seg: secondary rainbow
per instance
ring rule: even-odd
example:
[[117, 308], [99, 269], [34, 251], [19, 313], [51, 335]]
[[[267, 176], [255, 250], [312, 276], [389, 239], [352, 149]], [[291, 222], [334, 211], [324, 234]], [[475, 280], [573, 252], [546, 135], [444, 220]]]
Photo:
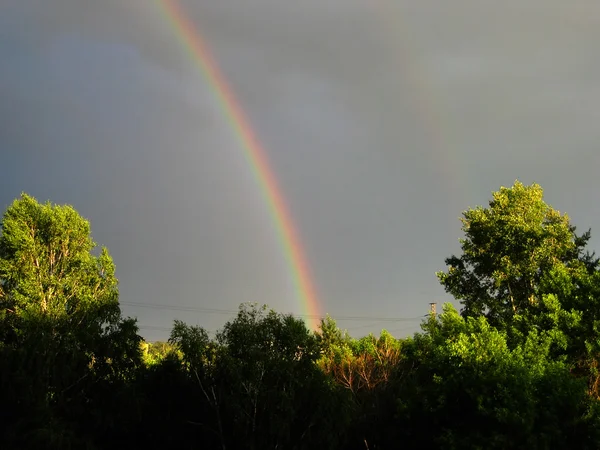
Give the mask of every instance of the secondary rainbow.
[[167, 19], [171, 24], [179, 40], [203, 74], [206, 81], [212, 90], [223, 112], [236, 135], [249, 165], [255, 176], [267, 204], [289, 267], [298, 298], [309, 325], [313, 330], [317, 328], [320, 315], [319, 305], [307, 262], [295, 227], [281, 191], [269, 163], [266, 152], [260, 143], [233, 92], [206, 45], [200, 33], [188, 18], [177, 0], [158, 0]]
[[423, 154], [427, 154], [438, 172], [443, 175], [451, 190], [468, 204], [470, 195], [461, 172], [461, 164], [465, 165], [457, 133], [458, 127], [453, 124], [454, 119], [444, 101], [443, 94], [440, 89], [436, 89], [431, 73], [423, 64], [418, 56], [417, 39], [416, 33], [411, 30], [409, 21], [403, 19], [404, 13], [400, 4], [394, 0], [376, 0], [368, 4], [373, 10], [375, 17], [380, 24], [379, 31], [383, 35], [387, 48], [391, 53], [399, 75], [404, 77], [410, 88], [405, 91], [412, 96], [412, 101], [415, 111], [430, 142], [432, 148], [423, 150]]

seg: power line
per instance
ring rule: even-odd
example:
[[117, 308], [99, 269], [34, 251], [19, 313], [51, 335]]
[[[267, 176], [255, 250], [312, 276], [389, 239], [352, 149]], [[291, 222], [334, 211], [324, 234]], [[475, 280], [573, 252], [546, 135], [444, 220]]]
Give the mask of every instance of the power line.
[[376, 326], [382, 322], [380, 321], [376, 321], [378, 322], [371, 323], [364, 325], [360, 325], [349, 327], [346, 328], [347, 331], [359, 329], [372, 327]]
[[[153, 309], [193, 312], [201, 312], [213, 314], [225, 314], [229, 315], [238, 313], [238, 310], [232, 310], [212, 308], [172, 305], [126, 301], [121, 301], [121, 305]], [[410, 317], [380, 317], [358, 316], [331, 316], [337, 321], [351, 321], [355, 320], [362, 321], [367, 321], [367, 320], [379, 322], [398, 322], [420, 320], [427, 316], [422, 314], [422, 316]], [[318, 315], [304, 314], [291, 314], [296, 317], [311, 318], [321, 318], [322, 316]]]
[[138, 328], [143, 329], [151, 330], [164, 331], [169, 331], [169, 332], [173, 329], [170, 327], [155, 326], [149, 325], [138, 325]]
[[396, 333], [409, 330], [413, 330], [416, 328], [413, 326], [407, 326], [409, 327], [404, 327], [391, 330], [386, 330], [390, 333]]
[[[359, 325], [355, 326], [347, 327], [346, 328], [347, 331], [356, 330], [365, 328], [374, 327], [379, 325], [383, 322], [387, 322], [388, 323], [392, 321], [382, 321], [380, 320], [375, 322], [363, 325]], [[405, 320], [398, 320], [395, 322], [406, 322], [416, 320], [417, 318], [416, 318], [413, 319], [409, 318]], [[414, 328], [415, 325], [409, 325], [408, 328]], [[421, 317], [420, 317], [417, 319], [421, 319]], [[407, 327], [402, 327], [405, 328]]]
[[[366, 320], [370, 320], [378, 322], [376, 323], [385, 322], [402, 322], [420, 320], [427, 316], [405, 317], [390, 317], [384, 318], [380, 317], [358, 316], [330, 316], [337, 321], [354, 320], [360, 320], [358, 321]], [[309, 316], [312, 317], [320, 317], [318, 316]]]
[[[138, 328], [151, 331], [159, 331], [170, 332], [172, 331], [172, 327], [157, 326], [151, 325], [138, 325]], [[415, 330], [415, 325], [406, 326], [389, 330], [387, 330], [390, 334], [394, 335], [394, 334], [402, 332], [411, 330]], [[354, 329], [364, 328], [376, 325], [376, 324], [380, 322], [374, 323], [362, 326], [352, 327], [347, 329], [347, 331]], [[210, 333], [214, 333], [214, 331], [209, 331]]]
[[235, 314], [239, 311], [235, 310], [230, 310], [211, 308], [196, 307], [186, 306], [170, 305], [160, 304], [152, 304], [140, 302], [125, 301], [121, 301], [120, 304], [128, 306], [140, 307], [153, 309], [170, 310], [193, 312], [195, 311], [200, 312], [212, 313], [219, 314]]

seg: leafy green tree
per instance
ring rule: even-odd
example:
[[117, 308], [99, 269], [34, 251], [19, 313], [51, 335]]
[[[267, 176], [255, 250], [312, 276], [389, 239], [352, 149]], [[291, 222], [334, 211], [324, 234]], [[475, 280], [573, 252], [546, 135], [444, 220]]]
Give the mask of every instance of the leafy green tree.
[[[100, 407], [105, 398], [101, 391], [109, 384], [122, 383], [133, 377], [140, 361], [139, 338], [134, 320], [122, 320], [118, 300], [118, 291], [114, 263], [104, 247], [97, 256], [92, 253], [95, 245], [90, 235], [90, 224], [71, 207], [39, 203], [32, 197], [24, 194], [9, 206], [2, 218], [0, 242], [0, 348], [4, 373], [2, 390], [11, 394], [4, 399], [14, 408], [13, 419], [20, 420], [11, 424], [11, 434], [52, 442], [59, 447], [77, 441], [75, 428], [81, 417], [92, 413], [95, 399]], [[93, 394], [89, 389], [91, 385], [96, 389]], [[99, 427], [112, 426], [104, 422]]]
[[526, 186], [517, 181], [512, 188], [502, 188], [494, 194], [488, 208], [479, 207], [465, 211], [461, 220], [465, 238], [460, 240], [462, 255], [447, 258], [448, 271], [436, 273], [446, 291], [462, 302], [464, 315], [469, 316], [485, 315], [493, 325], [507, 327], [514, 322], [515, 317], [537, 314], [545, 294], [553, 294], [552, 290], [547, 291], [549, 284], [545, 279], [558, 273], [568, 277], [582, 271], [593, 271], [598, 262], [588, 253], [583, 253], [590, 236], [589, 231], [581, 236], [577, 235], [566, 214], [562, 214], [544, 202], [542, 188], [536, 184]]
[[402, 349], [402, 342], [390, 335], [386, 330], [382, 330], [379, 339], [371, 334], [358, 339], [353, 339], [346, 333], [341, 331], [331, 317], [323, 319], [317, 336], [321, 346], [321, 356], [318, 361], [319, 367], [350, 394], [352, 421], [346, 436], [349, 448], [388, 448], [397, 444], [398, 425], [394, 418], [396, 406], [395, 390], [404, 371]]
[[447, 304], [437, 318], [432, 317], [423, 327], [425, 333], [416, 335], [406, 353], [413, 361], [414, 371], [405, 379], [399, 399], [398, 417], [404, 434], [401, 438], [411, 448], [476, 449], [518, 449], [593, 448], [598, 437], [595, 427], [597, 423], [597, 403], [586, 395], [585, 383], [571, 376], [566, 362], [552, 360], [551, 351], [553, 338], [546, 333], [530, 332], [522, 345], [512, 349], [508, 345], [506, 332], [491, 326], [484, 316], [462, 318], [451, 304]]
[[2, 282], [2, 300], [7, 310], [7, 317], [18, 318], [32, 316], [59, 319], [74, 315], [90, 306], [106, 306], [100, 312], [104, 314], [95, 322], [108, 323], [119, 317], [117, 281], [114, 275], [114, 265], [106, 248], [102, 248], [100, 255], [95, 257], [91, 252], [95, 245], [90, 235], [90, 224], [71, 207], [39, 203], [33, 198], [23, 193], [21, 198], [15, 201], [4, 214], [0, 239], [0, 278]]
[[316, 333], [316, 338], [322, 354], [330, 354], [336, 346], [347, 344], [351, 339], [346, 331], [339, 329], [335, 320], [328, 315], [320, 320], [319, 330]]
[[344, 397], [341, 392], [319, 369], [315, 363], [319, 355], [318, 341], [301, 320], [253, 305], [242, 304], [236, 318], [226, 324], [213, 341], [202, 328], [188, 326], [180, 322], [176, 323], [170, 339], [181, 349], [185, 366], [200, 398], [210, 409], [187, 419], [214, 438], [208, 448], [287, 448], [292, 449], [335, 448], [334, 444], [342, 439], [340, 413], [339, 407]]
[[561, 214], [544, 202], [542, 188], [536, 184], [525, 186], [517, 181], [512, 188], [502, 188], [494, 194], [488, 208], [471, 209], [463, 213], [462, 221], [465, 238], [461, 239], [462, 255], [446, 259], [449, 270], [437, 274], [444, 288], [462, 303], [464, 316], [486, 316], [491, 324], [506, 331], [511, 347], [521, 344], [531, 330], [546, 331], [553, 341], [551, 352], [553, 358], [567, 357], [574, 374], [588, 378], [591, 393], [600, 398], [600, 342], [597, 338], [600, 327], [600, 279], [599, 260], [585, 248], [591, 236], [589, 230], [579, 237], [566, 214]]

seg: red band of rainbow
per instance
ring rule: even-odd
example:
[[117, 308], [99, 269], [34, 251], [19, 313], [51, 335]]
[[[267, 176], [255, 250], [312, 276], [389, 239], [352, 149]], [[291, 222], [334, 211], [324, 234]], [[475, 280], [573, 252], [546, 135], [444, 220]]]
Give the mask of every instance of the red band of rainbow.
[[181, 43], [189, 52], [214, 92], [223, 112], [235, 131], [246, 159], [259, 185], [278, 233], [278, 237], [290, 270], [298, 299], [306, 317], [308, 326], [314, 330], [318, 327], [320, 315], [319, 305], [306, 260], [293, 222], [273, 172], [270, 167], [267, 156], [226, 79], [205, 44], [202, 36], [185, 14], [177, 0], [158, 0], [168, 20], [176, 31], [177, 36]]

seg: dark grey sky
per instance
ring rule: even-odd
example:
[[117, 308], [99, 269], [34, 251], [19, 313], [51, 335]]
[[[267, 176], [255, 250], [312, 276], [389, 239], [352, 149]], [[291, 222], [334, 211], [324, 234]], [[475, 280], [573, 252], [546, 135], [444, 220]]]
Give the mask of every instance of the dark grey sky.
[[[548, 203], [567, 213], [581, 229], [592, 227], [595, 249], [600, 212], [597, 196], [600, 132], [600, 4], [595, 0], [466, 1], [334, 0], [198, 0], [181, 2], [214, 55], [265, 148], [300, 233], [324, 311], [338, 317], [412, 318], [426, 313], [429, 301], [447, 301], [433, 273], [445, 268], [444, 258], [458, 250], [461, 210], [488, 202], [492, 191], [515, 180], [542, 184]], [[152, 340], [166, 338], [174, 317], [215, 330], [233, 315], [200, 311], [204, 308], [235, 310], [242, 301], [266, 303], [280, 312], [301, 313], [267, 208], [234, 134], [203, 77], [154, 0], [3, 0], [0, 4], [0, 206], [3, 210], [23, 190], [42, 200], [72, 204], [91, 221], [95, 241], [108, 247], [116, 262], [125, 314], [138, 316], [143, 335]], [[356, 337], [385, 327], [401, 337], [418, 329], [418, 322], [338, 321]], [[127, 302], [175, 306], [162, 310], [131, 305]]]

